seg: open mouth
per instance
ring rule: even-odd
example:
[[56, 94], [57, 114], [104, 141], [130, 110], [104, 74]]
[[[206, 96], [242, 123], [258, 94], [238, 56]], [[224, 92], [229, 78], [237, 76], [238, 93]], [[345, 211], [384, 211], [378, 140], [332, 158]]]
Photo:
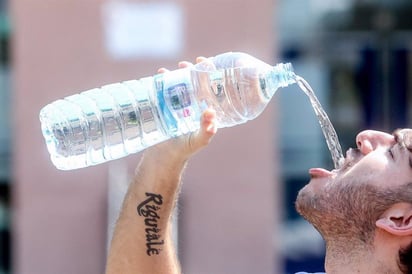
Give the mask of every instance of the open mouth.
[[323, 168], [313, 168], [309, 169], [309, 173], [312, 179], [313, 178], [321, 178], [332, 177], [334, 174], [343, 172], [349, 169], [350, 168], [360, 160], [360, 156], [362, 155], [359, 149], [355, 149], [351, 148], [346, 152], [346, 156], [343, 163], [341, 168], [330, 171]]
[[347, 150], [345, 159], [343, 164], [341, 168], [336, 171], [341, 172], [345, 171], [351, 167], [359, 161], [362, 154], [359, 149], [355, 148], [351, 148]]

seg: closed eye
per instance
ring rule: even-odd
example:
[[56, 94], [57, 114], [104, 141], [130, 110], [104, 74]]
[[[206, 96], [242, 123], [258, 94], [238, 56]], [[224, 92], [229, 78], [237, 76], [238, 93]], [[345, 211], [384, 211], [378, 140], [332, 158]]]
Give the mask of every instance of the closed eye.
[[392, 150], [393, 148], [393, 146], [389, 148], [388, 151], [389, 156], [393, 159], [391, 160], [395, 160], [394, 154]]

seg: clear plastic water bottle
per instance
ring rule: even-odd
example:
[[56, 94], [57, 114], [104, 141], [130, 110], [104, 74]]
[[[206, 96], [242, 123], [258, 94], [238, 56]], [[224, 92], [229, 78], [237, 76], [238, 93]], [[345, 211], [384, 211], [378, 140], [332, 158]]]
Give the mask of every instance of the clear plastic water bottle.
[[264, 109], [277, 89], [296, 82], [296, 76], [293, 72], [291, 64], [281, 64], [271, 66], [247, 54], [229, 52], [212, 57], [191, 67], [175, 70], [150, 77], [113, 84], [75, 94], [48, 104], [40, 112], [42, 130], [52, 162], [58, 169], [69, 170], [95, 165], [135, 153], [160, 142], [198, 129], [201, 112], [209, 107], [216, 111], [218, 128], [234, 126], [256, 118]]

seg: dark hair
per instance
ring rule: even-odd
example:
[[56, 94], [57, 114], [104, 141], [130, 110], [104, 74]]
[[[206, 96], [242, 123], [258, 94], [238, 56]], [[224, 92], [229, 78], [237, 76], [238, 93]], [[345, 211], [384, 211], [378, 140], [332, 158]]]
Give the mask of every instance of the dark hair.
[[412, 241], [409, 246], [400, 250], [399, 251], [399, 266], [403, 274], [412, 274]]

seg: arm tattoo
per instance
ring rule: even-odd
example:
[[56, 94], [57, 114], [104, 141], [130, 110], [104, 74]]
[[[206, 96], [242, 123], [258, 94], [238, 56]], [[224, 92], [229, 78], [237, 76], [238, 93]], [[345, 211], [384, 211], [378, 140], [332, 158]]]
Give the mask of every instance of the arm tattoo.
[[160, 194], [146, 193], [147, 199], [140, 203], [137, 207], [137, 211], [138, 215], [144, 217], [144, 221], [146, 228], [145, 230], [146, 234], [146, 252], [148, 256], [154, 255], [158, 255], [162, 249], [161, 248], [164, 243], [164, 239], [162, 241], [160, 233], [161, 231], [158, 227], [158, 221], [161, 217], [157, 213], [163, 203], [163, 198]]

